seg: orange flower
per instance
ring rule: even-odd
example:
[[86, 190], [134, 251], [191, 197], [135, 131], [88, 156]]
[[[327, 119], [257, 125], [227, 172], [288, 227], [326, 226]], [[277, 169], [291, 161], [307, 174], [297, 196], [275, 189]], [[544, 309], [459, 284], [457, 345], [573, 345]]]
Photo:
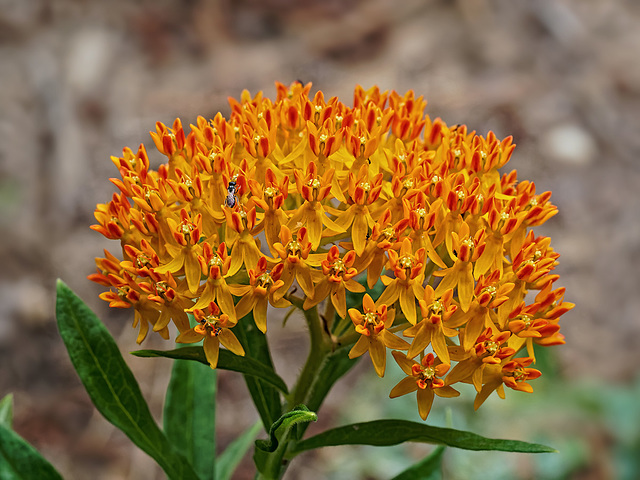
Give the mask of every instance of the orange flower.
[[[370, 289], [375, 285], [380, 278], [383, 269], [388, 262], [386, 252], [391, 249], [396, 250], [400, 247], [401, 242], [399, 240], [401, 234], [407, 227], [410, 222], [406, 219], [401, 220], [391, 226], [391, 212], [387, 208], [378, 221], [374, 224], [366, 246], [361, 256], [356, 259], [354, 266], [358, 271], [367, 270], [367, 283]], [[353, 245], [344, 243], [345, 249]]]
[[227, 253], [226, 245], [224, 242], [219, 245], [217, 250], [214, 251], [212, 246], [207, 242], [202, 243], [203, 250], [202, 255], [198, 255], [198, 260], [202, 274], [207, 277], [206, 282], [197, 302], [193, 308], [203, 309], [212, 302], [216, 301], [219, 305], [224, 313], [228, 315], [231, 321], [235, 322], [237, 317], [231, 292], [225, 278], [228, 276], [231, 264], [231, 258]]
[[404, 336], [414, 338], [407, 355], [409, 358], [413, 358], [422, 352], [431, 344], [436, 355], [440, 358], [443, 363], [447, 364], [451, 363], [445, 336], [453, 337], [458, 334], [457, 330], [451, 328], [445, 325], [445, 324], [457, 309], [457, 305], [452, 305], [453, 290], [447, 290], [441, 298], [436, 298], [435, 293], [432, 287], [428, 285], [425, 289], [423, 299], [418, 300], [422, 316], [422, 320], [415, 325], [403, 331]]
[[244, 356], [244, 349], [236, 337], [230, 329], [235, 325], [226, 314], [222, 313], [216, 304], [211, 302], [208, 307], [208, 313], [200, 309], [194, 309], [193, 313], [196, 320], [200, 323], [194, 327], [180, 334], [176, 339], [176, 343], [194, 343], [204, 340], [203, 345], [204, 351], [211, 368], [215, 369], [218, 363], [219, 349], [220, 343], [233, 353], [240, 356]]
[[462, 355], [452, 356], [454, 360], [459, 362], [452, 370], [447, 379], [447, 383], [452, 384], [460, 381], [465, 382], [471, 381], [474, 385], [477, 391], [481, 391], [484, 380], [485, 369], [492, 365], [499, 365], [503, 359], [513, 356], [517, 351], [513, 348], [506, 345], [512, 333], [508, 332], [504, 332], [494, 333], [491, 328], [487, 328], [477, 339], [472, 352], [464, 352]]
[[286, 224], [287, 216], [283, 209], [284, 203], [288, 195], [289, 176], [284, 176], [281, 181], [278, 181], [272, 169], [268, 168], [265, 175], [264, 189], [255, 179], [249, 179], [249, 187], [253, 195], [251, 199], [255, 204], [264, 210], [264, 216], [251, 234], [255, 234], [264, 229], [266, 239], [271, 252], [274, 254], [273, 244], [277, 242], [282, 225]]
[[458, 291], [458, 298], [462, 311], [467, 312], [470, 306], [474, 291], [473, 262], [476, 261], [484, 249], [484, 240], [485, 230], [479, 230], [474, 236], [470, 236], [470, 232], [468, 224], [464, 222], [460, 225], [459, 233], [451, 232], [452, 242], [453, 240], [450, 256], [456, 260], [453, 266], [439, 271], [434, 272], [434, 276], [443, 277], [441, 281], [438, 285], [435, 292], [437, 296], [442, 295], [446, 290], [457, 287]]
[[224, 211], [227, 221], [227, 232], [226, 237], [232, 245], [230, 254], [231, 260], [228, 275], [231, 276], [238, 272], [243, 265], [248, 269], [255, 268], [260, 257], [261, 253], [255, 238], [251, 233], [256, 223], [256, 211], [255, 206], [246, 211], [242, 208], [235, 211], [228, 206], [224, 206]]
[[431, 352], [424, 357], [420, 363], [408, 358], [402, 352], [394, 351], [391, 353], [398, 364], [407, 376], [398, 383], [391, 391], [389, 397], [393, 398], [417, 391], [417, 400], [419, 413], [422, 419], [426, 420], [432, 406], [435, 394], [441, 397], [454, 397], [459, 396], [459, 392], [450, 386], [446, 385], [444, 381], [440, 378], [445, 375], [449, 368], [448, 364], [440, 363]]
[[[448, 388], [458, 382], [472, 383], [477, 390], [476, 407], [494, 390], [503, 395], [504, 385], [523, 390], [536, 373], [515, 356], [524, 351], [531, 360], [539, 348], [564, 343], [559, 318], [575, 306], [564, 300], [565, 289], [557, 286], [558, 256], [547, 237], [537, 236], [532, 229], [557, 213], [549, 192], [537, 193], [533, 182], [517, 180], [517, 172], [500, 173], [516, 148], [511, 137], [499, 139], [491, 131], [484, 137], [462, 125], [450, 126], [423, 113], [427, 102], [412, 91], [403, 94], [356, 86], [352, 107], [319, 91], [310, 97], [311, 85], [278, 85], [275, 100], [243, 90], [239, 99], [228, 99], [232, 111], [227, 119], [220, 112], [211, 119], [200, 117], [187, 129], [178, 118], [168, 126], [158, 122], [150, 137], [166, 161], [152, 170], [144, 145], [111, 158], [120, 176], [111, 180], [119, 192], [96, 208], [94, 230], [120, 243], [123, 260], [107, 252], [96, 260], [97, 272], [88, 277], [109, 289], [100, 296], [115, 308], [132, 308], [140, 342], [151, 329], [165, 338], [176, 327], [184, 341], [203, 339], [211, 362], [224, 338], [230, 349], [240, 351], [229, 329], [251, 311], [259, 330], [266, 331], [269, 306], [305, 308], [314, 342], [342, 342], [360, 336], [350, 350], [351, 358], [368, 352], [378, 376], [385, 373], [385, 348], [408, 349], [408, 357], [394, 353], [408, 377], [392, 391], [393, 395], [417, 390], [420, 414], [425, 418], [435, 394], [458, 394]], [[364, 298], [362, 311], [347, 303], [346, 291], [365, 292], [355, 275], [361, 275], [372, 290], [380, 279], [385, 288], [375, 303], [369, 295]], [[204, 321], [197, 329], [189, 329], [186, 314], [193, 310]], [[410, 346], [395, 335], [396, 329], [412, 340]], [[315, 311], [322, 301], [327, 306], [324, 318]], [[353, 322], [356, 332], [342, 333]], [[324, 331], [314, 319], [325, 319]], [[334, 311], [344, 319], [334, 323]]]
[[168, 272], [176, 274], [183, 270], [190, 293], [195, 293], [199, 287], [201, 275], [201, 270], [198, 261], [198, 255], [200, 250], [199, 241], [202, 229], [202, 214], [197, 214], [192, 222], [186, 209], [182, 209], [180, 213], [181, 222], [179, 224], [171, 218], [167, 218], [167, 223], [170, 228], [174, 240], [178, 246], [171, 245], [167, 244], [166, 247], [173, 257], [171, 261], [153, 269], [159, 274], [163, 274]]
[[386, 310], [388, 305], [376, 306], [370, 295], [365, 294], [363, 301], [363, 313], [353, 308], [348, 310], [349, 315], [355, 327], [356, 332], [361, 335], [349, 353], [349, 358], [356, 358], [368, 351], [377, 374], [381, 377], [384, 377], [386, 362], [386, 348], [404, 350], [409, 349], [409, 344], [389, 331], [394, 321], [395, 312]]
[[326, 259], [321, 262], [322, 269], [322, 273], [314, 270], [312, 274], [315, 279], [314, 297], [306, 297], [303, 307], [306, 310], [316, 305], [328, 296], [340, 318], [345, 318], [347, 313], [346, 304], [346, 290], [353, 292], [360, 293], [365, 291], [364, 287], [352, 278], [358, 273], [356, 269], [352, 267], [356, 256], [354, 251], [349, 251], [341, 259], [339, 248], [334, 245], [326, 255]]
[[304, 204], [298, 208], [289, 221], [288, 228], [294, 228], [297, 226], [306, 226], [308, 231], [310, 241], [314, 249], [317, 249], [323, 235], [323, 225], [329, 228], [334, 234], [345, 231], [330, 219], [325, 213], [325, 207], [321, 202], [326, 199], [331, 190], [331, 180], [334, 173], [334, 169], [328, 169], [322, 177], [318, 177], [317, 167], [315, 162], [311, 161], [308, 166], [306, 175], [303, 177], [299, 171], [295, 169], [294, 173], [297, 190], [304, 200]]
[[500, 365], [501, 364], [490, 366], [490, 372], [486, 375], [488, 379], [476, 396], [473, 407], [477, 410], [493, 391], [496, 391], [501, 398], [505, 398], [503, 384], [515, 390], [532, 393], [533, 389], [527, 381], [541, 376], [541, 371], [527, 367], [534, 361], [529, 357], [517, 358]]
[[361, 256], [365, 248], [368, 231], [375, 223], [369, 211], [368, 205], [370, 205], [379, 198], [382, 187], [383, 173], [376, 174], [373, 179], [369, 181], [368, 169], [368, 165], [362, 165], [356, 177], [353, 173], [349, 172], [348, 191], [349, 195], [348, 202], [351, 205], [334, 221], [338, 225], [345, 231], [351, 227], [351, 236], [354, 248], [357, 255]]
[[292, 304], [280, 295], [277, 300], [275, 296], [284, 286], [284, 282], [280, 279], [284, 266], [282, 263], [277, 264], [270, 273], [267, 270], [267, 261], [266, 257], [261, 257], [255, 270], [249, 270], [250, 285], [230, 285], [231, 291], [234, 295], [242, 297], [236, 306], [236, 310], [238, 318], [242, 318], [253, 310], [253, 317], [256, 324], [263, 333], [266, 333], [267, 325], [267, 307], [268, 303], [275, 307], [287, 307]]
[[391, 305], [399, 300], [401, 309], [407, 319], [411, 324], [415, 325], [416, 321], [416, 299], [422, 298], [424, 294], [424, 290], [422, 286], [422, 273], [424, 262], [424, 248], [419, 249], [414, 255], [412, 251], [412, 244], [410, 239], [405, 238], [401, 245], [399, 254], [394, 250], [388, 250], [390, 264], [394, 272], [396, 278], [392, 279], [386, 276], [381, 277], [386, 288], [376, 302], [379, 305], [384, 304]]
[[295, 278], [307, 297], [313, 297], [315, 288], [311, 275], [311, 265], [309, 257], [309, 253], [312, 248], [311, 242], [309, 241], [306, 228], [302, 227], [298, 232], [295, 239], [287, 226], [281, 226], [280, 236], [281, 242], [274, 243], [273, 247], [280, 257], [280, 261], [285, 265], [281, 275], [283, 286], [276, 295], [276, 299], [280, 298], [289, 290]]

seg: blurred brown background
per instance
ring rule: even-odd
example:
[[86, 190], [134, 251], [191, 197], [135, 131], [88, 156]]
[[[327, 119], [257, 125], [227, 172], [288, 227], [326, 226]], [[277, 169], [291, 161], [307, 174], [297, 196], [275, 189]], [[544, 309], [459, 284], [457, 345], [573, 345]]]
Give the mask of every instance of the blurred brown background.
[[[107, 178], [118, 175], [108, 156], [120, 155], [122, 147], [153, 146], [148, 134], [157, 120], [170, 124], [178, 115], [188, 126], [199, 114], [211, 119], [218, 110], [228, 115], [227, 96], [239, 97], [243, 88], [275, 97], [274, 81], [286, 83], [299, 79], [350, 105], [355, 84], [415, 92], [428, 98], [428, 113], [451, 124], [464, 123], [481, 134], [514, 135], [517, 146], [510, 168], [518, 168], [520, 178], [534, 180], [540, 192], [550, 189], [561, 212], [537, 232], [552, 236], [552, 245], [561, 253], [560, 282], [577, 307], [561, 320], [568, 344], [554, 351], [560, 381], [545, 388], [594, 384], [587, 392], [597, 398], [600, 391], [632, 392], [640, 357], [640, 61], [640, 3], [635, 0], [368, 0], [185, 0], [129, 1], [67, 0], [0, 0], [0, 395], [15, 393], [15, 428], [70, 479], [155, 479], [163, 476], [150, 460], [96, 414], [70, 365], [54, 323], [54, 278], [62, 278], [102, 317], [125, 353], [136, 348], [130, 312], [110, 312], [96, 296], [102, 290], [85, 279], [105, 247], [117, 252], [119, 246], [90, 230], [95, 204], [107, 201], [115, 189]], [[617, 433], [605, 420], [568, 429], [571, 434], [585, 437], [587, 451], [565, 478], [632, 478], [616, 458]], [[220, 373], [220, 447], [256, 419], [241, 378]], [[127, 356], [155, 413], [159, 414], [170, 367], [169, 361], [137, 359]], [[341, 473], [329, 448], [296, 464], [286, 478], [388, 478], [388, 473]], [[291, 380], [306, 353], [301, 323], [292, 322], [285, 332], [274, 329], [278, 365], [293, 364], [283, 375]], [[372, 372], [363, 364], [348, 382], [342, 382], [322, 413], [326, 425], [339, 420], [338, 408], [349, 402], [348, 383]], [[531, 465], [501, 478], [555, 478]], [[359, 403], [389, 403], [385, 392], [370, 400], [360, 391]], [[149, 337], [144, 347], [170, 348], [168, 344]], [[545, 416], [544, 410], [525, 413], [532, 423]], [[236, 478], [251, 478], [250, 468]], [[533, 440], [524, 430], [517, 438]]]

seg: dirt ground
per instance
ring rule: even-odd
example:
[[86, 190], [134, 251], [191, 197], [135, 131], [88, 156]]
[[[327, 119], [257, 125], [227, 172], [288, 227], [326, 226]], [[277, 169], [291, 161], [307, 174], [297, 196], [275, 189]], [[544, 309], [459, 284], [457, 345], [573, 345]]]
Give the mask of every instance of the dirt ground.
[[[523, 179], [534, 180], [539, 191], [551, 190], [560, 213], [537, 232], [550, 236], [560, 256], [560, 285], [567, 287], [566, 299], [578, 305], [561, 320], [568, 344], [558, 349], [562, 372], [569, 381], [586, 377], [600, 379], [605, 384], [623, 384], [635, 378], [640, 358], [640, 99], [640, 3], [635, 0], [369, 0], [192, 0], [186, 1], [0, 0], [0, 243], [0, 395], [15, 393], [15, 428], [70, 479], [162, 479], [151, 460], [97, 415], [72, 369], [56, 330], [54, 315], [54, 279], [62, 278], [101, 316], [125, 353], [136, 348], [129, 312], [110, 312], [96, 296], [102, 290], [84, 278], [94, 270], [93, 258], [118, 247], [90, 229], [95, 204], [107, 201], [115, 189], [107, 178], [118, 175], [108, 156], [120, 154], [123, 146], [153, 145], [148, 134], [156, 121], [194, 123], [198, 114], [211, 119], [217, 111], [228, 114], [227, 96], [239, 97], [243, 88], [275, 97], [274, 81], [286, 83], [299, 79], [349, 103], [355, 84], [405, 92], [409, 88], [428, 99], [428, 113], [451, 124], [463, 123], [483, 134], [514, 135], [517, 146], [511, 165]], [[224, 372], [220, 376], [220, 444], [228, 443], [241, 427], [255, 420], [242, 379]], [[170, 365], [169, 361], [127, 358], [156, 414], [160, 413]], [[304, 331], [294, 323], [274, 339], [278, 365], [299, 364], [305, 353]], [[311, 455], [307, 463], [291, 470], [286, 478], [323, 478], [321, 461]], [[324, 418], [333, 419], [338, 401], [328, 403]], [[144, 347], [168, 348], [165, 342], [149, 338]], [[289, 379], [297, 372], [295, 367], [283, 374]], [[236, 478], [250, 478], [248, 469]]]

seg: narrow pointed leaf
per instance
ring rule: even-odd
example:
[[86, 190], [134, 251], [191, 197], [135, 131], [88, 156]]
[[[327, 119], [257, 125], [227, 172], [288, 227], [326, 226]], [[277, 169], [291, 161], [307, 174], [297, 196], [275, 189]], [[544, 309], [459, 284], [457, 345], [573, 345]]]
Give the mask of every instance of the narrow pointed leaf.
[[43, 480], [63, 480], [62, 477], [48, 461], [37, 452], [37, 450], [30, 445], [16, 433], [7, 427], [4, 423], [0, 423], [0, 477], [4, 480], [30, 480], [34, 479]]
[[163, 417], [164, 431], [170, 442], [192, 464], [200, 480], [214, 480], [216, 471], [215, 454], [215, 443], [216, 371], [198, 362], [183, 360], [174, 360], [171, 378], [167, 389]]
[[175, 450], [155, 422], [141, 393], [138, 383], [121, 355], [117, 345], [108, 331], [95, 315], [62, 281], [58, 280], [56, 311], [59, 330], [75, 369], [95, 406], [104, 417], [122, 431], [138, 446], [155, 460], [162, 468], [170, 479], [196, 479], [197, 477], [191, 466], [184, 457]]
[[545, 453], [556, 452], [553, 448], [543, 445], [514, 440], [493, 439], [484, 437], [470, 432], [431, 426], [403, 420], [378, 420], [339, 427], [326, 431], [296, 444], [293, 449], [294, 454], [307, 450], [329, 446], [352, 444], [362, 445], [385, 446], [394, 445], [406, 442], [417, 442], [443, 445], [470, 450], [493, 450], [530, 453]]
[[[285, 382], [270, 368], [247, 356], [244, 357], [238, 356], [225, 349], [220, 349], [217, 368], [234, 371], [248, 375], [258, 377], [265, 382], [285, 393], [289, 392]], [[163, 357], [177, 359], [196, 361], [208, 366], [209, 364], [207, 360], [202, 346], [190, 346], [167, 351], [159, 350], [140, 350], [131, 352], [131, 354], [140, 357]]]
[[13, 394], [8, 394], [0, 400], [0, 423], [11, 430], [13, 418]]
[[262, 428], [261, 422], [257, 422], [232, 442], [216, 460], [216, 480], [227, 480], [231, 479], [233, 472], [249, 449], [253, 446], [255, 438]]
[[429, 456], [413, 465], [396, 476], [391, 480], [442, 480], [442, 460], [445, 448], [444, 446], [438, 446]]

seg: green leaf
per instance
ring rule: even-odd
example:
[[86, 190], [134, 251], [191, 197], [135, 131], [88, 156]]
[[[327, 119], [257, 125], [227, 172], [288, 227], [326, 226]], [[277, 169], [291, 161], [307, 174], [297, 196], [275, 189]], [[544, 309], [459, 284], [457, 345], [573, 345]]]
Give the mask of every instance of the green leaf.
[[84, 386], [97, 409], [106, 419], [120, 429], [138, 446], [155, 460], [171, 479], [197, 479], [197, 476], [186, 459], [173, 448], [155, 422], [143, 397], [137, 382], [121, 355], [115, 342], [108, 331], [95, 315], [62, 281], [58, 280], [56, 311], [59, 330], [73, 364]]
[[352, 444], [362, 445], [385, 446], [394, 445], [406, 442], [417, 442], [444, 445], [469, 450], [493, 450], [530, 453], [548, 453], [557, 451], [552, 448], [543, 445], [514, 440], [490, 439], [470, 432], [431, 426], [403, 420], [379, 420], [363, 423], [353, 424], [329, 430], [298, 443], [292, 448], [294, 455], [307, 450], [323, 447]]
[[[280, 390], [284, 393], [288, 392], [285, 382], [277, 375], [273, 369], [247, 356], [243, 357], [236, 355], [229, 351], [224, 349], [220, 349], [217, 368], [222, 369], [239, 372], [248, 375], [258, 377], [267, 383]], [[207, 360], [202, 346], [189, 346], [166, 351], [160, 350], [140, 350], [131, 352], [131, 354], [140, 357], [163, 357], [177, 359], [197, 361], [209, 367], [209, 364]]]
[[174, 360], [171, 377], [167, 390], [163, 415], [164, 431], [169, 440], [179, 453], [185, 456], [192, 465], [201, 480], [214, 480], [216, 471], [215, 448], [216, 371], [198, 362], [183, 360]]
[[391, 480], [442, 480], [442, 460], [445, 449], [445, 446], [438, 446], [429, 456], [413, 465], [396, 476]]
[[[268, 380], [261, 375], [257, 377], [243, 372], [248, 389], [266, 430], [282, 415], [282, 405], [280, 395], [277, 388], [273, 385], [273, 381]], [[274, 371], [273, 364], [266, 336], [254, 324], [252, 312], [238, 322], [233, 331], [244, 347], [245, 353], [245, 358], [251, 358], [266, 368]], [[282, 383], [285, 387], [286, 394], [286, 384]]]
[[0, 423], [0, 477], [4, 480], [62, 480], [62, 477], [48, 461], [43, 457], [30, 445], [16, 433], [7, 427], [5, 423]]
[[309, 410], [306, 406], [300, 405], [290, 411], [285, 413], [271, 426], [268, 440], [256, 440], [254, 454], [254, 462], [258, 470], [265, 479], [271, 479], [280, 478], [284, 465], [282, 460], [288, 443], [287, 441], [292, 428], [299, 424], [306, 424], [317, 419], [317, 415]]
[[11, 430], [12, 425], [13, 415], [13, 394], [8, 394], [0, 400], [0, 425], [3, 425]]
[[262, 422], [257, 422], [231, 443], [227, 447], [224, 451], [216, 460], [216, 474], [215, 478], [218, 480], [230, 480], [233, 472], [249, 449], [253, 444], [254, 439], [262, 428]]
[[256, 447], [266, 452], [274, 452], [277, 448], [280, 440], [285, 432], [290, 429], [295, 425], [301, 423], [308, 423], [312, 421], [317, 421], [317, 415], [311, 411], [304, 405], [301, 405], [284, 414], [271, 426], [268, 440], [256, 440]]

